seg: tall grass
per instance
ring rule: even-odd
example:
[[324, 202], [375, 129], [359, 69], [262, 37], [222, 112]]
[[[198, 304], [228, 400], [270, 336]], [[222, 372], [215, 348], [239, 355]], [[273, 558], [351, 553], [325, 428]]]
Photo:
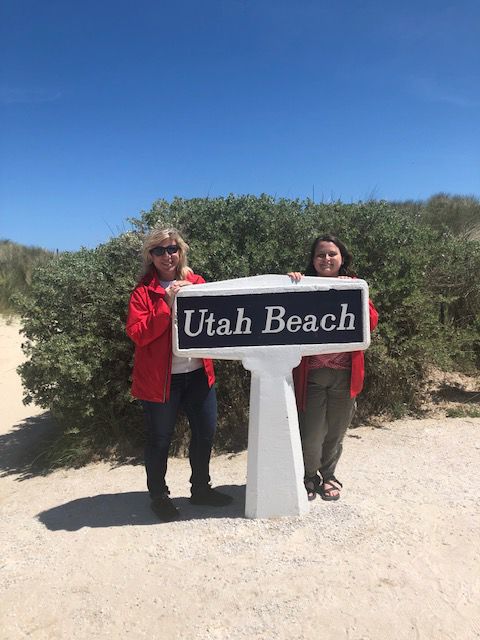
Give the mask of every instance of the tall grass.
[[20, 293], [26, 293], [30, 288], [32, 281], [32, 274], [36, 266], [50, 260], [55, 255], [53, 252], [37, 247], [30, 247], [18, 244], [6, 239], [0, 239], [0, 314], [5, 315], [10, 315], [15, 313], [15, 306], [12, 298], [13, 294]]

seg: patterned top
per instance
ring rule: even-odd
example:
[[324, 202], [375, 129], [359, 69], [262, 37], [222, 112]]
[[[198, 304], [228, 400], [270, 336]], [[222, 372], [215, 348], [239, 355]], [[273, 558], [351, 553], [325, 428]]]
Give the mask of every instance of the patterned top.
[[327, 368], [343, 370], [347, 370], [351, 368], [351, 352], [343, 352], [341, 353], [321, 354], [308, 357], [308, 368], [309, 370], [321, 368]]

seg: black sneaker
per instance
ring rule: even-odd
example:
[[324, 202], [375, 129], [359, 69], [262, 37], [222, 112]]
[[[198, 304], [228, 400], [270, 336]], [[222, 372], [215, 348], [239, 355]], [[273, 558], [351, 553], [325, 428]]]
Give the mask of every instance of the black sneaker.
[[174, 504], [167, 494], [162, 495], [151, 500], [151, 506], [150, 504], [152, 510], [160, 519], [166, 522], [177, 521], [180, 517], [180, 513], [178, 509]]
[[233, 499], [232, 497], [208, 486], [205, 488], [194, 490], [190, 498], [190, 502], [195, 505], [222, 506], [226, 506], [232, 503]]

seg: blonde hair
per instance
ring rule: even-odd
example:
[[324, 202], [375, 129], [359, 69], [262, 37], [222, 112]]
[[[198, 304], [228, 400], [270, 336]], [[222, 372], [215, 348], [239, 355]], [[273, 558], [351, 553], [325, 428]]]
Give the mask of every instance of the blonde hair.
[[144, 239], [142, 250], [142, 269], [139, 277], [139, 281], [143, 280], [144, 276], [150, 271], [153, 263], [150, 251], [166, 239], [170, 239], [175, 241], [179, 248], [179, 259], [176, 271], [176, 279], [186, 279], [187, 275], [193, 271], [189, 268], [187, 262], [187, 254], [189, 247], [182, 237], [177, 229], [172, 228], [153, 228]]

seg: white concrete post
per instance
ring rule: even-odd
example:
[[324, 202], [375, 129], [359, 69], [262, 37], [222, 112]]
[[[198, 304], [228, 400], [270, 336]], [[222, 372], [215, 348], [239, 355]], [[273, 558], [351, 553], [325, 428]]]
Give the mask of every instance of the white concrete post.
[[296, 347], [283, 347], [267, 356], [259, 354], [243, 359], [243, 366], [252, 372], [251, 382], [248, 445], [247, 481], [245, 515], [250, 518], [264, 518], [302, 515], [308, 511], [307, 495], [303, 483], [304, 469], [292, 375], [292, 369], [300, 363], [300, 350]]

